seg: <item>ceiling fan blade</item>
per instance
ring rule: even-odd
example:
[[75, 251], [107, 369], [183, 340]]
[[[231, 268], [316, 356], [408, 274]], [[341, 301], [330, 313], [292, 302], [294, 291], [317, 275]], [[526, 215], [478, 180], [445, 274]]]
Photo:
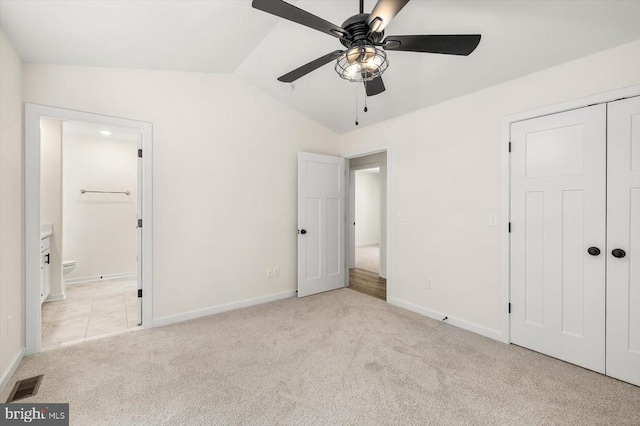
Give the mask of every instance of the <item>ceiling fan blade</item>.
[[467, 56], [475, 50], [481, 40], [481, 35], [404, 35], [402, 36], [389, 36], [384, 39], [383, 44], [384, 50], [405, 51], [446, 54]]
[[382, 32], [391, 21], [409, 1], [410, 0], [379, 0], [367, 20], [367, 22], [372, 32]]
[[296, 80], [311, 72], [332, 61], [339, 57], [343, 51], [337, 50], [314, 60], [284, 75], [278, 78], [279, 81], [287, 83], [291, 83]]
[[339, 38], [347, 34], [345, 30], [338, 26], [319, 17], [294, 6], [281, 0], [253, 0], [252, 6], [257, 9], [297, 23], [317, 30]]
[[365, 81], [364, 83], [367, 96], [374, 96], [383, 92], [386, 90], [381, 76], [379, 76], [370, 81]]

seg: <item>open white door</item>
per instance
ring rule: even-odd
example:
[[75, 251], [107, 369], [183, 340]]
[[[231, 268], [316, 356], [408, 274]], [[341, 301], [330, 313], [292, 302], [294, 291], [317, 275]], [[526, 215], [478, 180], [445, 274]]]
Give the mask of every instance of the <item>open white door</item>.
[[607, 262], [607, 283], [606, 374], [611, 376], [640, 386], [640, 96], [613, 102], [608, 105], [608, 172], [607, 213], [607, 249], [605, 254]]
[[300, 152], [298, 156], [298, 296], [302, 297], [343, 287], [345, 282], [345, 199], [345, 158]]

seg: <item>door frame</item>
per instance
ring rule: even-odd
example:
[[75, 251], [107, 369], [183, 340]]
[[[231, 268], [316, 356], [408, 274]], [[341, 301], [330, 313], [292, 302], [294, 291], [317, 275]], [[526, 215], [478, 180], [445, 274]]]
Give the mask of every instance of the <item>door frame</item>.
[[152, 328], [152, 178], [152, 123], [145, 122], [30, 103], [25, 103], [25, 128], [25, 173], [24, 177], [25, 195], [25, 324], [26, 355], [31, 355], [41, 351], [41, 314], [39, 273], [40, 269], [40, 118], [44, 117], [69, 121], [78, 121], [107, 126], [129, 129], [141, 134], [141, 147], [143, 151], [141, 166], [142, 179], [138, 184], [141, 191], [139, 195], [142, 205], [141, 217], [143, 224], [141, 231], [142, 258], [140, 260], [142, 273], [141, 280], [143, 288], [142, 307], [143, 305], [142, 325], [146, 328]]
[[[375, 147], [353, 151], [343, 155], [344, 158], [348, 160], [346, 177], [347, 181], [346, 184], [347, 192], [346, 197], [347, 211], [345, 217], [345, 229], [350, 229], [349, 225], [350, 221], [351, 211], [349, 200], [351, 199], [351, 193], [350, 160], [356, 158], [384, 152], [386, 152], [386, 221], [385, 267], [386, 277], [387, 302], [392, 299], [393, 295], [392, 276], [392, 254], [391, 250], [392, 242], [392, 225], [391, 221], [392, 203], [392, 149], [390, 145], [382, 145]], [[349, 286], [349, 273], [348, 275], [351, 239], [350, 232], [345, 232], [345, 251], [348, 255], [345, 258], [345, 268], [348, 270], [345, 278], [345, 287]]]
[[640, 85], [634, 85], [625, 88], [580, 98], [554, 105], [544, 107], [529, 111], [509, 115], [502, 118], [501, 129], [501, 205], [500, 209], [502, 221], [501, 228], [501, 280], [503, 311], [501, 332], [502, 336], [501, 340], [507, 344], [511, 343], [509, 306], [510, 302], [510, 265], [511, 251], [509, 225], [511, 218], [510, 212], [511, 196], [511, 158], [509, 148], [511, 137], [511, 125], [517, 122], [559, 113], [594, 105], [610, 102], [640, 95]]

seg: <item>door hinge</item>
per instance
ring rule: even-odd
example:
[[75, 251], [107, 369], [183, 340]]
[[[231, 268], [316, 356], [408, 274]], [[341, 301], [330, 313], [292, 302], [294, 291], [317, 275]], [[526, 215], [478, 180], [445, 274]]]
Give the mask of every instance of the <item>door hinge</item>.
[[143, 157], [142, 150], [143, 149], [138, 149], [138, 157], [141, 158]]
[[508, 144], [508, 152], [511, 153], [512, 151], [512, 144], [510, 141]]
[[141, 298], [143, 293], [142, 294], [143, 290], [142, 289], [138, 289], [138, 293], [137, 293], [139, 298]]
[[511, 233], [511, 222], [509, 222], [508, 225], [508, 232]]
[[510, 315], [511, 311], [511, 303], [508, 303], [508, 312]]
[[142, 228], [143, 224], [143, 220], [142, 219], [138, 219], [137, 222], [137, 226], [140, 228]]

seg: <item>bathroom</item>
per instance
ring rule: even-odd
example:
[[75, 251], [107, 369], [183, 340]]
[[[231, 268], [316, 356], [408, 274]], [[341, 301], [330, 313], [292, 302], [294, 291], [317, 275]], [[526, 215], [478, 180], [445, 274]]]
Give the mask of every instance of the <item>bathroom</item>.
[[40, 122], [40, 153], [41, 293], [41, 347], [45, 349], [85, 339], [118, 333], [137, 328], [140, 324], [141, 310], [138, 295], [139, 232], [137, 228], [139, 183], [138, 149], [141, 135], [133, 131], [79, 122], [42, 118]]

